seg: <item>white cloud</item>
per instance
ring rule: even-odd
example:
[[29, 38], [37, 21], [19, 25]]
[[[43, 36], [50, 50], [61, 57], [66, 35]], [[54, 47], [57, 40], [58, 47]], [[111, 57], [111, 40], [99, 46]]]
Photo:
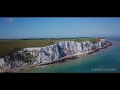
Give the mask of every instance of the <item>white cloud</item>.
[[9, 18], [5, 21], [8, 22], [14, 21], [13, 20], [13, 18]]

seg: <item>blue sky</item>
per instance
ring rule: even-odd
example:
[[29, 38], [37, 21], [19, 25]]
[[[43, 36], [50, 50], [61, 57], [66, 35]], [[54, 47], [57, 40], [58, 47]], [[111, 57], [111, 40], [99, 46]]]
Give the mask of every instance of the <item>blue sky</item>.
[[99, 17], [101, 18], [95, 17], [0, 17], [0, 39], [4, 39], [21, 38], [38, 38], [61, 37], [86, 37], [109, 36], [120, 36], [120, 18], [114, 17], [108, 17], [110, 18], [104, 17]]

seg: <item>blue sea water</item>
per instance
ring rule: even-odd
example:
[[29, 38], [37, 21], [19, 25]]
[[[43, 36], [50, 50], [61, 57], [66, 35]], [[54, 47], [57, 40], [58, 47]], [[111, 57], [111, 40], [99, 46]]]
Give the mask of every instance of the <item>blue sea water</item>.
[[78, 59], [70, 60], [60, 63], [53, 64], [45, 66], [39, 67], [33, 67], [29, 69], [20, 71], [17, 73], [120, 73], [120, 37], [107, 37], [107, 40], [111, 41], [113, 44], [113, 45], [105, 49], [103, 49], [98, 52], [94, 54], [92, 54], [82, 57]]

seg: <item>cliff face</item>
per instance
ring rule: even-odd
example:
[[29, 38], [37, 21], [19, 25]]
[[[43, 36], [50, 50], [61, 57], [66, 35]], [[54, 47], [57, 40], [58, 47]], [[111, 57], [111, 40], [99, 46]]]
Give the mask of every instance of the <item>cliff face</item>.
[[57, 60], [65, 56], [73, 54], [79, 52], [83, 53], [84, 52], [89, 51], [94, 49], [104, 47], [102, 46], [106, 45], [107, 41], [106, 39], [102, 39], [96, 44], [94, 44], [89, 41], [83, 42], [79, 43], [81, 42], [68, 41], [64, 41], [56, 43], [56, 44], [45, 47], [41, 47], [29, 48], [25, 48], [22, 50], [10, 55], [0, 59], [0, 68], [3, 68], [4, 70], [8, 69], [12, 67], [17, 67], [29, 65], [34, 64], [45, 62], [56, 60]]

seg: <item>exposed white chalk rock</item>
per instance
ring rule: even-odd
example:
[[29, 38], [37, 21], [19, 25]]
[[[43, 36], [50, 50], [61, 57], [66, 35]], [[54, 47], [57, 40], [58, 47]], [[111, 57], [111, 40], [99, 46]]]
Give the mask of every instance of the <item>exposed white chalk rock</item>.
[[4, 67], [5, 61], [4, 63], [4, 58], [0, 58], [0, 67]]
[[[10, 59], [9, 58], [4, 60], [4, 58], [0, 58], [0, 67], [8, 67], [10, 68], [12, 66], [20, 66], [24, 65], [22, 66], [28, 65], [27, 62], [28, 64], [27, 59], [30, 57], [26, 54], [29, 53], [33, 56], [32, 64], [42, 63], [43, 62], [47, 62], [60, 59], [61, 58], [65, 56], [70, 55], [77, 53], [81, 53], [89, 51], [93, 49], [100, 48], [104, 46], [105, 44], [106, 46], [107, 40], [105, 39], [101, 39], [99, 40], [101, 41], [96, 44], [91, 43], [90, 41], [82, 42], [67, 41], [57, 42], [56, 44], [44, 47], [37, 47], [29, 48], [31, 47], [27, 48], [24, 48], [24, 49], [17, 52], [16, 53], [15, 55], [19, 55], [24, 57], [24, 60], [23, 61], [19, 61], [19, 58], [16, 60], [15, 61]], [[15, 62], [13, 63], [10, 62]]]

